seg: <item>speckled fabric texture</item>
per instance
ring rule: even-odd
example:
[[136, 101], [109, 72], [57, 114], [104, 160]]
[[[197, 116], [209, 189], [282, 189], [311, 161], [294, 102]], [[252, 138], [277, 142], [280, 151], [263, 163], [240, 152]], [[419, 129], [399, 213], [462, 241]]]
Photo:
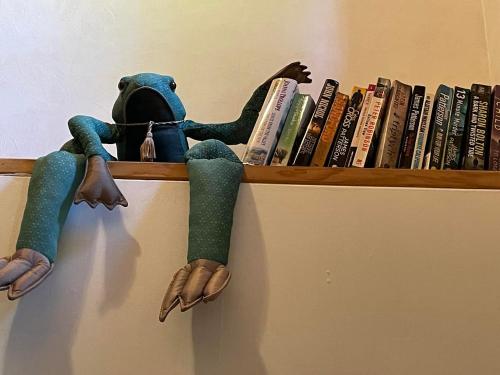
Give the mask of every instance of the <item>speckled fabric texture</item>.
[[233, 220], [233, 214], [243, 171], [243, 166], [235, 154], [222, 142], [208, 140], [193, 147], [187, 154], [187, 162], [190, 184], [190, 204], [189, 227], [188, 262], [198, 259], [208, 259], [227, 265]]
[[57, 151], [38, 159], [35, 164], [29, 186], [27, 202], [16, 247], [17, 249], [24, 248], [29, 248], [45, 255], [52, 263], [56, 259], [58, 243], [61, 231], [73, 201], [73, 197], [77, 188], [83, 177], [85, 169], [85, 156], [73, 154], [65, 151]]
[[[179, 124], [180, 137], [172, 137], [179, 145], [169, 143], [169, 147], [180, 146], [185, 147], [186, 140], [183, 135], [202, 141], [185, 154], [190, 177], [191, 197], [190, 207], [189, 254], [189, 261], [200, 258], [227, 263], [234, 207], [236, 200], [243, 168], [239, 158], [225, 145], [244, 143], [248, 141], [266, 96], [269, 85], [263, 84], [255, 91], [237, 120], [229, 123], [215, 124], [203, 124], [192, 121], [185, 121]], [[116, 125], [106, 123], [88, 116], [74, 116], [68, 123], [73, 139], [65, 144], [60, 151], [52, 153], [39, 159], [35, 165], [31, 179], [26, 207], [16, 248], [27, 247], [42, 253], [54, 262], [57, 252], [57, 243], [76, 190], [84, 175], [86, 158], [99, 154], [106, 160], [116, 160], [103, 148], [102, 143], [119, 143], [120, 136]], [[113, 108], [113, 119], [118, 123], [126, 123], [125, 112], [128, 95], [143, 87], [151, 88], [161, 94], [172, 111], [176, 121], [183, 121], [186, 113], [182, 103], [176, 94], [173, 77], [149, 73], [145, 73], [122, 78], [120, 82], [120, 93]]]
[[235, 121], [222, 124], [203, 124], [188, 120], [182, 126], [185, 136], [198, 140], [216, 139], [228, 145], [246, 144], [250, 137], [254, 126], [256, 122], [268, 91], [267, 85], [262, 85], [256, 89], [252, 96], [243, 109], [239, 118]]

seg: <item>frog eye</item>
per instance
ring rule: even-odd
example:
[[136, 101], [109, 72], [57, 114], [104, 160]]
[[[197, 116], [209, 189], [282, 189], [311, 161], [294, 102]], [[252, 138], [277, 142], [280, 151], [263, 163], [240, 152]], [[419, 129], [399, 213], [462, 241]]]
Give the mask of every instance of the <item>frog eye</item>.
[[119, 85], [118, 83], [118, 88], [121, 92], [124, 88], [125, 90], [126, 84], [127, 83], [123, 80], [120, 80]]
[[176, 91], [175, 90], [177, 86], [177, 85], [175, 81], [171, 81], [170, 83], [170, 87], [172, 91]]

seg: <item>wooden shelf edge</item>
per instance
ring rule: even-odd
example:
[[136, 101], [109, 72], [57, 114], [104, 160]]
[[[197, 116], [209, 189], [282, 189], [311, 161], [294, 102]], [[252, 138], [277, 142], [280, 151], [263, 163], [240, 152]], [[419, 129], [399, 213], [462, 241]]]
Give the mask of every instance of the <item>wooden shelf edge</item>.
[[[348, 186], [379, 187], [434, 188], [461, 189], [481, 189], [500, 190], [500, 173], [489, 171], [460, 171], [373, 169], [341, 168], [336, 169], [328, 168], [296, 167], [267, 167], [245, 166], [243, 182], [249, 183], [307, 185]], [[188, 181], [187, 167], [183, 164], [159, 163], [117, 162], [110, 162], [109, 167], [113, 176], [118, 179]], [[0, 159], [0, 175], [14, 175], [31, 174], [35, 160], [29, 159]]]

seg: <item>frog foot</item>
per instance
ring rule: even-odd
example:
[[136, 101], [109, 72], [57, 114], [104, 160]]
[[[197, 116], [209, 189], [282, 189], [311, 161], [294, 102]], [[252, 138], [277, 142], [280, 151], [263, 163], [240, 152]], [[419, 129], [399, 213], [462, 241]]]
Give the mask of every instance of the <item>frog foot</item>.
[[9, 300], [13, 300], [18, 299], [38, 286], [52, 271], [54, 267], [53, 263], [51, 264], [47, 257], [38, 252], [28, 248], [18, 249], [11, 257], [5, 257], [0, 259], [0, 290], [8, 290], [7, 296]]
[[74, 203], [78, 204], [85, 201], [90, 206], [94, 208], [100, 203], [110, 210], [114, 209], [118, 204], [125, 207], [129, 204], [117, 186], [108, 168], [106, 161], [100, 155], [96, 155], [90, 157], [87, 161], [85, 176], [75, 194]]
[[198, 259], [188, 264], [175, 273], [162, 302], [159, 319], [163, 323], [169, 313], [179, 304], [182, 312], [186, 311], [202, 301], [207, 303], [216, 299], [228, 284], [231, 277], [230, 273], [224, 265], [218, 262], [204, 259]]

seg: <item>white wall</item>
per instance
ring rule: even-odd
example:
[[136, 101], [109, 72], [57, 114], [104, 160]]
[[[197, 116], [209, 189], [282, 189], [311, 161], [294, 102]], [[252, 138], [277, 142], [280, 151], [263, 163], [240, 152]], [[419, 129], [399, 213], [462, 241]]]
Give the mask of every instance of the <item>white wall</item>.
[[[0, 371], [1, 375], [31, 374], [50, 375], [166, 373], [173, 374], [333, 374], [499, 374], [499, 275], [496, 231], [500, 200], [497, 192], [481, 192], [243, 185], [237, 207], [231, 261], [234, 279], [219, 301], [183, 315], [176, 311], [165, 326], [156, 322], [159, 304], [172, 273], [184, 262], [187, 230], [188, 190], [187, 183], [118, 181], [131, 205], [112, 213], [75, 206], [63, 235], [57, 269], [44, 285], [16, 304], [0, 299]], [[0, 2], [0, 96], [3, 112], [0, 121], [0, 157], [36, 157], [53, 150], [69, 138], [65, 123], [74, 114], [89, 114], [109, 121], [119, 76], [145, 70], [174, 74], [190, 118], [208, 121], [226, 120], [235, 117], [255, 86], [285, 63], [299, 58], [312, 68], [314, 83], [303, 90], [317, 96], [325, 77], [340, 79], [344, 93], [354, 84], [366, 84], [380, 75], [414, 84], [423, 83], [434, 89], [440, 83], [470, 85], [473, 81], [492, 82], [500, 80], [497, 63], [500, 51], [494, 52], [498, 1], [461, 0], [401, 2], [396, 0], [330, 1], [128, 1], [41, 1], [26, 3], [4, 0]], [[21, 219], [28, 179], [0, 176], [0, 256], [13, 251]]]
[[[187, 232], [188, 184], [183, 182], [119, 181], [119, 186], [130, 201], [130, 207], [109, 212], [101, 207], [95, 211], [85, 206], [73, 207], [63, 237], [55, 271], [46, 282], [16, 304], [0, 296], [0, 373], [4, 375], [28, 375], [237, 374], [270, 374], [471, 375], [495, 375], [500, 373], [500, 254], [498, 250], [498, 213], [500, 209], [500, 192], [488, 191], [391, 189], [242, 185], [236, 209], [230, 265], [234, 278], [219, 300], [184, 314], [174, 311], [164, 326], [157, 321], [158, 309], [172, 273], [184, 263]], [[0, 176], [0, 255], [8, 255], [14, 248], [28, 182], [28, 178]]]
[[[298, 59], [309, 65], [313, 73], [314, 84], [302, 90], [317, 96], [325, 77], [337, 78], [342, 84], [342, 91], [349, 93], [353, 84], [366, 85], [381, 75], [415, 84], [427, 84], [432, 90], [440, 83], [469, 85], [474, 81], [490, 82], [500, 76], [490, 76], [489, 64], [482, 3], [475, 0], [445, 1], [423, 0], [410, 2], [367, 0], [353, 2], [349, 0], [269, 1], [265, 0], [169, 1], [140, 0], [123, 2], [115, 0], [64, 1], [48, 0], [26, 3], [10, 0], [0, 1], [0, 100], [3, 112], [0, 122], [0, 157], [38, 157], [57, 148], [70, 137], [66, 127], [67, 119], [76, 114], [89, 114], [110, 122], [111, 108], [117, 93], [116, 85], [121, 76], [146, 70], [174, 75], [179, 83], [178, 91], [186, 106], [190, 118], [202, 121], [226, 121], [236, 117], [254, 88], [283, 65]], [[492, 28], [499, 13], [496, 0], [485, 0], [490, 10]], [[491, 46], [495, 44], [495, 32], [490, 32]]]

